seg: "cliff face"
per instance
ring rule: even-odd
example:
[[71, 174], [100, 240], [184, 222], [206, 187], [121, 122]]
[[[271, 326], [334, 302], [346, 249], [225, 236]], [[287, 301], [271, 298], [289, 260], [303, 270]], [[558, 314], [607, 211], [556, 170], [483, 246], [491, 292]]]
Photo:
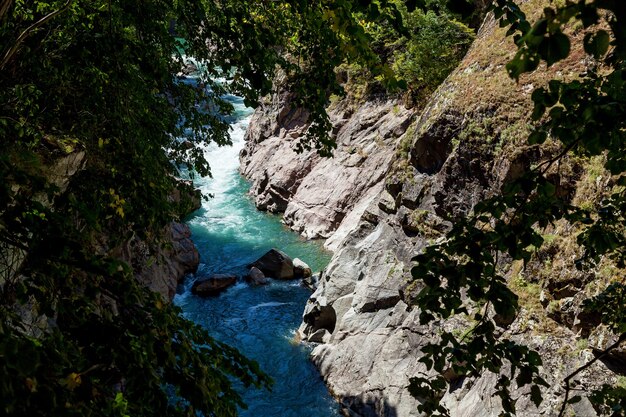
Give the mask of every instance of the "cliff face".
[[[177, 285], [187, 273], [195, 272], [199, 262], [198, 251], [190, 238], [191, 232], [187, 225], [176, 222], [171, 222], [160, 230], [146, 232], [152, 239], [131, 238], [114, 248], [110, 248], [107, 242], [109, 237], [105, 231], [93, 239], [91, 249], [104, 256], [109, 256], [125, 261], [133, 268], [134, 276], [141, 284], [158, 293], [168, 302], [174, 297]], [[28, 247], [4, 241], [0, 245], [0, 290], [5, 291], [5, 301], [10, 300], [6, 307], [10, 307], [19, 315], [23, 328], [31, 337], [40, 337], [52, 327], [56, 317], [49, 317], [50, 313], [42, 313], [39, 301], [32, 297], [25, 302], [12, 299], [13, 289], [19, 283], [30, 279], [23, 271], [24, 265], [32, 254]], [[39, 171], [40, 177], [57, 189], [52, 194], [38, 193], [33, 198], [45, 206], [58, 209], [55, 201], [67, 191], [88, 162], [86, 152], [79, 149], [68, 152], [53, 152], [49, 154], [42, 154], [42, 163]], [[181, 209], [188, 210], [200, 204], [194, 197], [182, 198], [180, 190], [173, 190], [172, 199]], [[107, 299], [105, 303], [113, 303], [112, 299]]]
[[[517, 84], [508, 78], [504, 67], [514, 52], [514, 46], [492, 18], [487, 18], [467, 56], [435, 93], [419, 115], [392, 102], [370, 103], [349, 112], [342, 102], [331, 108], [339, 147], [336, 158], [322, 161], [310, 154], [297, 155], [291, 149], [294, 140], [306, 127], [305, 116], [290, 108], [285, 95], [263, 105], [253, 119], [246, 149], [242, 152], [242, 172], [253, 181], [252, 192], [261, 208], [285, 212], [285, 223], [309, 237], [329, 237], [327, 244], [335, 254], [307, 305], [299, 332], [302, 338], [320, 343], [311, 354], [331, 390], [352, 416], [417, 416], [417, 402], [406, 390], [411, 377], [427, 371], [418, 361], [421, 347], [434, 338], [441, 327], [462, 332], [470, 327], [460, 319], [420, 327], [417, 309], [410, 309], [400, 296], [410, 272], [412, 256], [444, 234], [454, 219], [466, 215], [477, 202], [495, 193], [502, 185], [557, 151], [556, 146], [532, 147], [524, 143], [529, 131], [532, 90], [552, 78], [573, 79], [586, 67], [582, 52], [574, 50], [568, 60], [524, 77]], [[580, 300], [594, 278], [565, 268], [577, 256], [572, 229], [559, 224], [547, 232], [555, 242], [539, 255], [561, 269], [553, 271], [532, 262], [524, 271], [518, 262], [504, 265], [511, 287], [520, 297], [523, 311], [510, 326], [502, 328], [503, 336], [522, 341], [540, 352], [544, 363], [543, 376], [551, 385], [540, 408], [534, 407], [526, 390], [516, 390], [518, 416], [557, 415], [563, 392], [561, 384], [564, 377], [594, 356], [591, 348], [604, 348], [613, 337], [604, 330], [595, 328], [579, 311]], [[460, 381], [442, 399], [453, 416], [498, 416], [501, 410], [495, 391], [496, 375], [486, 374], [479, 378]], [[601, 172], [591, 175], [588, 164], [568, 159], [553, 174], [560, 194], [575, 201], [596, 199], [608, 180]], [[586, 388], [615, 380], [615, 375], [601, 362], [579, 375]], [[570, 407], [569, 414], [583, 416], [597, 415], [586, 398]], [[542, 1], [524, 2], [528, 11], [541, 11]], [[362, 148], [367, 158], [349, 150]]]
[[191, 238], [191, 231], [185, 223], [171, 222], [160, 231], [156, 241], [150, 242], [136, 238], [131, 238], [114, 251], [113, 255], [132, 266], [136, 279], [145, 286], [161, 295], [164, 300], [170, 301], [175, 296], [178, 283], [182, 281], [186, 274], [195, 272], [199, 264], [199, 253]]
[[348, 217], [348, 213], [361, 212], [374, 195], [383, 188], [383, 181], [391, 166], [399, 138], [409, 125], [415, 113], [395, 101], [369, 102], [357, 107], [343, 100], [332, 104], [329, 113], [334, 127], [332, 133], [337, 143], [337, 148], [332, 159], [321, 159], [313, 150], [299, 154], [294, 151], [297, 140], [307, 128], [307, 113], [291, 107], [289, 93], [282, 92], [264, 102], [254, 115], [246, 136], [246, 145], [240, 155], [241, 171], [252, 183], [251, 191], [259, 209], [275, 212], [284, 212], [284, 220], [287, 225], [308, 238], [328, 238], [339, 229], [349, 227], [358, 216]]

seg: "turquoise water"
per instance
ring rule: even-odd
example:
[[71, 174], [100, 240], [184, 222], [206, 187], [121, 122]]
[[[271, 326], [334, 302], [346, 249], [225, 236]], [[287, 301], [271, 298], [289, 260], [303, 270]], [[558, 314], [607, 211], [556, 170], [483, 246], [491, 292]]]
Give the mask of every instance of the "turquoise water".
[[[254, 287], [241, 281], [217, 297], [204, 299], [190, 294], [190, 288], [195, 278], [188, 278], [173, 301], [183, 310], [185, 317], [205, 327], [214, 337], [237, 348], [247, 356], [259, 362], [261, 368], [276, 381], [271, 392], [264, 390], [246, 390], [242, 394], [249, 408], [240, 412], [243, 417], [339, 417], [338, 405], [331, 397], [318, 372], [308, 359], [311, 347], [296, 344], [292, 341], [295, 331], [300, 323], [303, 309], [310, 292], [297, 281], [273, 282], [269, 285]], [[234, 273], [242, 276], [247, 270], [245, 265], [255, 260], [273, 247], [280, 249], [292, 257], [297, 257], [309, 264], [314, 271], [322, 269], [329, 262], [330, 254], [324, 251], [319, 243], [306, 241], [282, 225], [279, 217], [257, 211], [247, 192], [250, 185], [238, 174], [238, 153], [243, 145], [243, 137], [252, 111], [244, 107], [241, 99], [232, 96], [227, 99], [235, 105], [236, 113], [231, 119], [233, 147], [209, 147], [205, 153], [210, 162], [213, 178], [197, 179], [196, 184], [203, 192], [214, 196], [187, 220], [202, 260], [196, 276], [201, 277], [215, 273]]]

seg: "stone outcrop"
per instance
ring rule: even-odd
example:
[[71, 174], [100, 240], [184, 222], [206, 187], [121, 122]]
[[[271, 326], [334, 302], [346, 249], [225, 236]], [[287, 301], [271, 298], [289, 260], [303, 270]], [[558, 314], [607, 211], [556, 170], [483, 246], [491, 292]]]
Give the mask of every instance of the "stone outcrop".
[[[56, 197], [62, 194], [66, 191], [72, 177], [83, 169], [86, 161], [86, 154], [84, 150], [80, 149], [75, 150], [59, 152], [59, 155], [55, 154], [51, 155], [41, 167], [39, 174], [47, 180], [50, 185], [56, 187], [55, 193], [51, 196], [46, 193], [40, 193], [34, 198], [46, 207], [52, 206]], [[13, 245], [8, 242], [0, 242], [0, 257], [3, 261], [0, 267], [0, 288], [8, 281], [13, 281], [26, 259], [28, 253], [26, 249]], [[17, 193], [20, 187], [15, 185], [13, 190]], [[0, 230], [5, 226], [0, 223]]]
[[302, 280], [302, 284], [306, 287], [313, 291], [317, 289], [320, 277], [323, 274], [320, 272], [321, 273], [312, 274], [312, 275], [308, 277], [304, 277]]
[[202, 202], [202, 198], [201, 191], [194, 188], [193, 182], [190, 180], [175, 179], [176, 187], [173, 189], [168, 197], [168, 202], [173, 204], [176, 206], [179, 218], [183, 218], [195, 211], [201, 208]]
[[[264, 104], [253, 120], [247, 147], [241, 154], [242, 172], [253, 181], [252, 192], [260, 208], [285, 212], [285, 223], [308, 237], [330, 237], [325, 244], [335, 252], [332, 261], [320, 277], [318, 286], [305, 307], [299, 338], [318, 343], [311, 356], [329, 387], [350, 416], [418, 417], [418, 401], [408, 393], [409, 378], [428, 371], [419, 361], [421, 348], [436, 337], [440, 328], [463, 330], [469, 325], [460, 319], [425, 326], [418, 324], [419, 309], [409, 307], [401, 296], [410, 274], [411, 257], [446, 233], [454, 220], [467, 214], [477, 202], [491, 195], [534, 164], [551, 156], [555, 149], [526, 146], [531, 91], [553, 77], [572, 78], [585, 69], [576, 52], [571, 58], [549, 69], [523, 76], [517, 84], [507, 77], [505, 65], [514, 52], [514, 46], [492, 18], [487, 18], [465, 59], [436, 92], [418, 116], [390, 101], [371, 103], [350, 111], [341, 102], [331, 109], [338, 146], [337, 157], [323, 161], [312, 155], [297, 155], [291, 151], [297, 137], [306, 129], [306, 118], [280, 101], [285, 93]], [[510, 263], [506, 274], [519, 295], [524, 309], [512, 323], [502, 323], [504, 335], [540, 351], [544, 364], [542, 374], [549, 384], [541, 407], [534, 407], [526, 390], [516, 390], [518, 416], [557, 416], [563, 393], [561, 386], [564, 377], [613, 341], [607, 332], [584, 325], [592, 322], [579, 307], [578, 292], [583, 291], [590, 278], [564, 270], [542, 277], [531, 263], [524, 272], [517, 263]], [[457, 381], [442, 399], [454, 417], [498, 416], [501, 411], [499, 400], [494, 395], [497, 376], [486, 373], [479, 378]], [[578, 199], [582, 171], [575, 161], [566, 160], [558, 173], [562, 195]], [[586, 389], [615, 380], [615, 374], [599, 361], [579, 376]], [[584, 398], [569, 408], [570, 415], [596, 416], [588, 399]], [[576, 255], [563, 250], [562, 255], [544, 254], [557, 262]], [[350, 149], [363, 149], [364, 159]], [[569, 236], [556, 226], [554, 232]], [[375, 165], [368, 160], [376, 153]], [[543, 285], [542, 305], [538, 301]]]
[[312, 276], [312, 271], [310, 267], [303, 261], [298, 258], [293, 259], [294, 270], [294, 274], [296, 278], [300, 278], [304, 279], [309, 278]]
[[86, 154], [84, 150], [76, 150], [74, 151], [56, 158], [53, 163], [48, 166], [44, 169], [46, 178], [50, 183], [58, 188], [58, 194], [62, 194], [66, 191], [71, 179], [75, 174], [83, 169], [86, 161]]
[[[126, 262], [133, 268], [135, 278], [144, 285], [163, 296], [164, 300], [169, 301], [174, 297], [177, 284], [186, 274], [195, 272], [199, 263], [199, 254], [191, 238], [191, 232], [188, 226], [177, 222], [172, 222], [160, 230], [147, 231], [146, 236], [153, 236], [150, 240], [133, 237], [114, 248], [109, 247], [106, 231], [94, 236], [91, 249], [100, 255], [113, 257]], [[86, 152], [79, 148], [75, 149], [63, 146], [53, 138], [47, 137], [46, 140], [51, 149], [49, 153], [40, 155], [43, 162], [38, 173], [45, 179], [48, 185], [55, 187], [53, 194], [41, 193], [35, 195], [34, 199], [49, 207], [55, 207], [56, 199], [67, 191], [76, 175], [84, 169], [87, 162]], [[28, 249], [11, 245], [5, 242], [0, 244], [0, 253], [4, 266], [0, 268], [0, 288], [7, 282], [29, 279], [20, 272], [29, 254]], [[32, 298], [24, 304], [17, 303], [13, 306], [28, 330], [29, 335], [39, 337], [52, 326], [56, 325], [53, 318], [39, 312], [39, 307], [36, 299]], [[170, 199], [181, 211], [181, 216], [199, 207], [200, 200], [190, 183], [183, 183], [181, 189], [174, 190]], [[117, 309], [114, 301], [106, 296], [100, 296], [99, 302], [109, 304], [116, 315]], [[13, 188], [17, 192], [19, 187]]]
[[[174, 220], [157, 232], [152, 234], [152, 239], [143, 239], [133, 236], [121, 245], [111, 251], [111, 255], [120, 259], [131, 265], [136, 279], [145, 286], [158, 293], [167, 301], [171, 301], [176, 293], [177, 286], [187, 274], [196, 273], [200, 262], [199, 253], [191, 238], [191, 231], [188, 225]], [[191, 181], [177, 180], [176, 185], [168, 197], [168, 202], [176, 207], [180, 219], [201, 207], [201, 198], [200, 191], [195, 189]], [[106, 252], [106, 243], [102, 249]]]
[[199, 253], [191, 238], [191, 231], [185, 223], [172, 222], [163, 228], [160, 234], [160, 240], [150, 242], [134, 237], [128, 240], [120, 247], [114, 250], [112, 255], [130, 264], [137, 280], [152, 290], [162, 295], [164, 299], [169, 301], [174, 297], [178, 283], [189, 273], [195, 273], [199, 264]]

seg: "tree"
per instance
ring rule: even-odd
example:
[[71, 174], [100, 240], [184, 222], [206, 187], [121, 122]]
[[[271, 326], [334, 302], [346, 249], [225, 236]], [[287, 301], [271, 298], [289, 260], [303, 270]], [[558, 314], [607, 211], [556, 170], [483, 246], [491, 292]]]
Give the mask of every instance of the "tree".
[[[222, 0], [184, 1], [153, 0], [137, 2], [110, 0], [0, 1], [0, 254], [4, 263], [0, 280], [0, 389], [3, 415], [198, 416], [232, 416], [243, 404], [232, 383], [265, 387], [270, 382], [254, 363], [179, 316], [179, 311], [136, 283], [130, 267], [110, 256], [113, 249], [133, 235], [155, 240], [154, 232], [179, 215], [179, 208], [166, 199], [175, 185], [174, 176], [186, 167], [204, 176], [210, 172], [200, 146], [206, 143], [229, 144], [228, 125], [223, 116], [233, 109], [219, 97], [227, 91], [244, 97], [249, 106], [270, 91], [276, 67], [285, 70], [301, 105], [310, 110], [312, 126], [304, 144], [328, 155], [334, 145], [327, 134], [329, 124], [325, 109], [328, 93], [341, 91], [332, 69], [345, 59], [358, 60], [391, 85], [396, 82], [388, 67], [373, 51], [362, 25], [372, 21], [384, 21], [402, 30], [397, 10], [390, 1], [292, 1]], [[74, 176], [64, 193], [47, 175], [53, 159], [85, 150], [87, 157], [85, 168]], [[204, 69], [199, 86], [181, 82], [174, 76], [183, 66], [184, 54], [196, 58]]]
[[[514, 38], [519, 51], [507, 67], [510, 76], [517, 80], [524, 72], [533, 72], [543, 61], [549, 66], [568, 57], [572, 40], [564, 31], [569, 25], [578, 24], [585, 30], [584, 49], [594, 63], [583, 77], [569, 82], [552, 80], [546, 88], [536, 89], [532, 95], [534, 106], [532, 117], [538, 125], [528, 138], [529, 144], [543, 144], [548, 138], [561, 144], [561, 151], [505, 187], [501, 194], [477, 204], [471, 215], [457, 222], [442, 243], [431, 246], [416, 256], [412, 276], [423, 288], [416, 294], [414, 302], [421, 309], [420, 322], [425, 323], [463, 313], [471, 315], [476, 323], [468, 334], [460, 337], [445, 331], [440, 340], [423, 348], [423, 363], [438, 374], [433, 378], [412, 378], [411, 392], [425, 401], [420, 407], [421, 411], [442, 415], [449, 413], [439, 402], [447, 383], [443, 373], [450, 368], [457, 376], [478, 376], [487, 370], [499, 374], [496, 390], [506, 415], [515, 414], [516, 408], [510, 390], [513, 383], [520, 387], [529, 385], [532, 401], [538, 405], [542, 402], [541, 387], [547, 385], [538, 373], [542, 362], [537, 352], [501, 336], [494, 319], [494, 314], [506, 320], [515, 317], [519, 310], [518, 298], [509, 288], [499, 266], [499, 260], [505, 257], [527, 263], [544, 243], [541, 233], [543, 228], [562, 219], [582, 228], [577, 240], [585, 252], [572, 268], [590, 268], [606, 256], [624, 268], [625, 228], [624, 220], [626, 172], [624, 125], [626, 118], [624, 64], [626, 37], [623, 27], [626, 16], [626, 4], [619, 1], [601, 0], [560, 2], [544, 9], [542, 18], [531, 24], [514, 0], [496, 0], [491, 8], [495, 16]], [[549, 174], [553, 166], [570, 154], [586, 157], [600, 155], [606, 156], [604, 166], [613, 177], [614, 187], [596, 207], [577, 207], [563, 199], [556, 191], [556, 186]], [[563, 382], [565, 393], [558, 415], [564, 415], [567, 404], [580, 401], [579, 395], [570, 398], [574, 376], [610, 353], [626, 339], [623, 284], [614, 281], [601, 294], [585, 302], [587, 309], [596, 313], [618, 335], [617, 341], [589, 362], [567, 376]], [[623, 416], [626, 409], [626, 392], [620, 387], [605, 386], [590, 394], [598, 412]]]

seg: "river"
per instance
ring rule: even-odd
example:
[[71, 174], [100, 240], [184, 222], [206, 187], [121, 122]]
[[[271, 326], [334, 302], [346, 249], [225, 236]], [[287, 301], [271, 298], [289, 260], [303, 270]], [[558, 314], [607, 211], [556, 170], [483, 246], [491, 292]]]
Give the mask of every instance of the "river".
[[[182, 308], [184, 316], [206, 328], [213, 337], [237, 348], [248, 357], [257, 361], [263, 370], [274, 379], [273, 391], [249, 389], [241, 393], [249, 409], [240, 411], [241, 417], [335, 417], [340, 415], [337, 403], [332, 399], [317, 370], [308, 359], [311, 347], [293, 343], [293, 337], [301, 319], [303, 309], [310, 292], [297, 281], [272, 281], [270, 285], [255, 287], [241, 281], [217, 297], [203, 299], [191, 294], [190, 289], [194, 279], [190, 277], [184, 282], [174, 300], [175, 304]], [[319, 271], [329, 262], [330, 256], [318, 242], [305, 241], [282, 224], [279, 217], [257, 211], [247, 193], [250, 185], [238, 173], [238, 154], [244, 143], [243, 139], [252, 111], [243, 105], [243, 100], [232, 95], [227, 98], [235, 107], [235, 112], [229, 120], [233, 129], [231, 133], [233, 146], [219, 147], [212, 145], [205, 150], [210, 163], [213, 178], [202, 178], [194, 181], [203, 193], [214, 195], [186, 221], [192, 230], [193, 239], [199, 250], [201, 261], [196, 277], [201, 277], [217, 273], [245, 274], [247, 265], [274, 247], [284, 251], [293, 258], [297, 257], [309, 264], [313, 271]]]

